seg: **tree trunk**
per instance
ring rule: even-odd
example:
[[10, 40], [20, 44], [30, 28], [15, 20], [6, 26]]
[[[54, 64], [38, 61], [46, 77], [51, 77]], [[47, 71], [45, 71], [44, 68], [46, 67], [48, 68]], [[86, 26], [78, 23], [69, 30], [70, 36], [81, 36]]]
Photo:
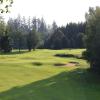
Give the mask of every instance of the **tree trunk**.
[[97, 72], [100, 72], [100, 63], [95, 62], [91, 62], [90, 65], [90, 69]]

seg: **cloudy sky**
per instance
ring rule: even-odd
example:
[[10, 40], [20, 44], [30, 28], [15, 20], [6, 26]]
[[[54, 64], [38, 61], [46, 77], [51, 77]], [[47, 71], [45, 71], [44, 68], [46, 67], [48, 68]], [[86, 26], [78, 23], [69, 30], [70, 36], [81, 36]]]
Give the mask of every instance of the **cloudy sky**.
[[37, 16], [39, 18], [44, 17], [44, 18], [48, 24], [51, 24], [54, 20], [56, 21], [58, 25], [64, 25], [69, 22], [78, 22], [83, 21], [85, 20], [84, 15], [85, 17], [85, 12], [87, 12], [90, 6], [92, 7], [99, 6], [100, 4], [100, 0], [14, 0], [14, 3], [12, 8], [11, 9], [11, 13], [5, 15], [6, 19], [9, 17], [15, 17], [19, 14], [21, 14], [21, 16], [27, 16], [25, 17], [32, 16]]

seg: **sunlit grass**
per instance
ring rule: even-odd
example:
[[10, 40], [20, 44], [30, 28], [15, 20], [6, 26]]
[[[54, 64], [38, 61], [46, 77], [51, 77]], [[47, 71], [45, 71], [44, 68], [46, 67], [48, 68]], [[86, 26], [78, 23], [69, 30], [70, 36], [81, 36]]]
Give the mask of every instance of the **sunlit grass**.
[[[8, 54], [2, 54], [1, 52], [0, 59], [0, 100], [99, 100], [100, 98], [99, 93], [100, 95], [100, 86], [97, 84], [100, 83], [96, 78], [94, 78], [96, 76], [91, 76], [93, 75], [89, 73], [88, 74], [86, 70], [89, 66], [85, 60], [81, 59], [74, 58], [60, 57], [54, 56], [57, 54], [66, 54], [81, 55], [81, 53], [85, 50], [83, 49], [63, 50], [48, 50], [44, 49], [46, 50], [38, 50], [30, 52], [28, 52], [25, 50], [19, 53], [17, 52], [19, 51], [15, 50], [12, 53]], [[66, 64], [73, 61], [76, 62], [80, 63], [78, 64], [80, 65], [71, 67], [72, 66], [55, 66], [55, 64], [60, 64], [58, 63], [65, 64]], [[94, 81], [93, 83], [92, 78]], [[97, 96], [98, 98], [98, 99], [96, 98]]]

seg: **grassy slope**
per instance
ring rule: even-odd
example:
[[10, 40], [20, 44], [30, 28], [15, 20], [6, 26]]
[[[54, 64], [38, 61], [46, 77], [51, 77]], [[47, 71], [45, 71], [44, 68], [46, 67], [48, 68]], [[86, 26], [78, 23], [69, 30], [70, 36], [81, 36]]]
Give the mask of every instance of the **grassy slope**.
[[[37, 50], [32, 52], [28, 52], [24, 51], [19, 54], [16, 54], [19, 52], [14, 51], [13, 53], [4, 55], [2, 53], [0, 56], [0, 100], [100, 100], [100, 95], [99, 97], [100, 91], [100, 83], [99, 79], [96, 75], [92, 75], [92, 74], [86, 71], [86, 69], [88, 65], [84, 60], [73, 58], [64, 58], [56, 57], [53, 55], [58, 54], [62, 54], [66, 53], [75, 54], [82, 54], [80, 53], [84, 50], [79, 50], [75, 49], [77, 50], [51, 50]], [[80, 63], [80, 65], [75, 67], [67, 67], [61, 66], [63, 67], [57, 66], [54, 65], [58, 63], [62, 63], [66, 64], [71, 61], [76, 61]]]

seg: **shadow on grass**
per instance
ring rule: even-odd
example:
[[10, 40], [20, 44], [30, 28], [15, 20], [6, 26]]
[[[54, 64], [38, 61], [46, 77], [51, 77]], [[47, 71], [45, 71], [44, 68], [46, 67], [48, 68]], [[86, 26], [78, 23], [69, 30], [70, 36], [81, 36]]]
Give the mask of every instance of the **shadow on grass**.
[[75, 58], [80, 59], [84, 59], [81, 55], [77, 55], [69, 54], [57, 54], [54, 56], [58, 57], [69, 58]]
[[25, 50], [18, 52], [20, 51], [15, 50], [17, 51], [13, 51], [9, 53], [0, 52], [0, 55], [13, 55], [26, 53], [29, 52]]
[[85, 70], [81, 69], [77, 69], [70, 72], [63, 72], [55, 76], [51, 77], [47, 79], [42, 80], [35, 82], [22, 86], [15, 87], [7, 91], [0, 93], [0, 100], [99, 100], [100, 98], [100, 80], [99, 76], [95, 75], [90, 72], [88, 72]]
[[61, 63], [58, 63], [54, 64], [54, 66], [65, 66], [66, 64]]
[[32, 65], [38, 66], [42, 66], [43, 64], [39, 62], [33, 62]]

